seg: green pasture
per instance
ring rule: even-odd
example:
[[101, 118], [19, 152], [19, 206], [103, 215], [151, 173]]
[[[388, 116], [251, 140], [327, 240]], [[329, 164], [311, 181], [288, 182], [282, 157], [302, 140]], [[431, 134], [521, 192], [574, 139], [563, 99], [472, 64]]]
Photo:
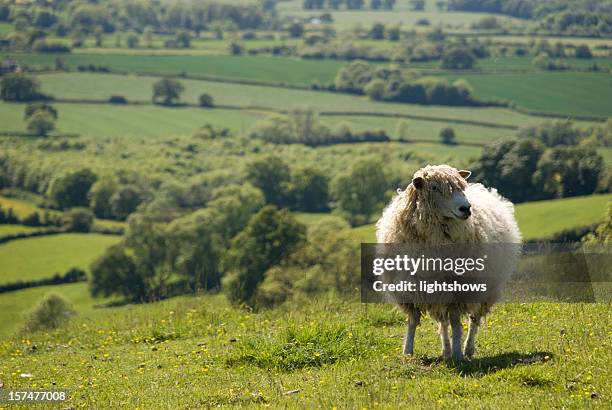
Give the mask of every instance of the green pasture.
[[466, 79], [474, 89], [476, 96], [483, 98], [490, 98], [511, 101], [522, 107], [540, 112], [548, 112], [557, 114], [595, 116], [612, 116], [612, 75], [600, 73], [567, 72], [563, 73], [547, 72], [525, 74], [472, 74], [451, 75], [445, 76], [452, 81], [459, 78]]
[[[597, 224], [603, 220], [608, 203], [612, 202], [612, 194], [606, 194], [562, 199], [524, 203], [515, 205], [515, 213], [524, 240], [537, 239], [542, 239], [564, 230]], [[356, 241], [363, 242], [375, 242], [375, 229], [374, 224], [361, 226], [353, 229], [353, 234]]]
[[22, 280], [30, 280], [50, 277], [57, 273], [63, 274], [73, 267], [89, 270], [90, 264], [103, 253], [106, 248], [120, 241], [120, 236], [111, 235], [67, 233], [62, 234], [15, 240], [0, 245], [0, 283], [7, 283]]
[[335, 60], [303, 60], [295, 58], [263, 56], [247, 56], [213, 55], [196, 56], [190, 55], [144, 55], [122, 54], [39, 54], [28, 53], [13, 55], [20, 63], [39, 68], [54, 67], [56, 58], [61, 58], [64, 62], [65, 66], [73, 70], [85, 65], [105, 66], [116, 70], [132, 72], [171, 75], [202, 75], [235, 79], [248, 79], [252, 80], [303, 85], [309, 85], [314, 82], [322, 84], [328, 84], [333, 83], [336, 73], [347, 62]]
[[[400, 351], [406, 320], [389, 305], [365, 305], [336, 296], [313, 298], [292, 302], [278, 308], [255, 313], [230, 306], [222, 295], [177, 298], [152, 304], [94, 308], [83, 284], [53, 288], [74, 303], [79, 314], [66, 326], [48, 333], [22, 334], [0, 343], [0, 378], [8, 388], [64, 388], [70, 390], [71, 399], [63, 405], [88, 408], [202, 408], [222, 406], [252, 408], [402, 408], [418, 406], [425, 408], [581, 408], [604, 407], [611, 387], [609, 373], [610, 354], [609, 306], [605, 304], [504, 304], [497, 306], [487, 319], [478, 338], [476, 358], [460, 364], [438, 360], [439, 342], [435, 324], [426, 316], [417, 331], [415, 357], [403, 357]], [[2, 315], [12, 319], [9, 329], [18, 329], [18, 318], [50, 289], [34, 289], [3, 297]]]
[[12, 208], [15, 215], [19, 218], [24, 218], [37, 211], [43, 211], [33, 203], [29, 201], [24, 199], [12, 198], [0, 196], [0, 206], [5, 210]]
[[[160, 106], [144, 105], [77, 104], [68, 104], [58, 103], [53, 105], [58, 109], [59, 115], [55, 131], [63, 133], [78, 133], [84, 136], [99, 137], [166, 137], [184, 134], [192, 134], [206, 124], [210, 124], [217, 128], [228, 128], [233, 131], [240, 132], [245, 130], [262, 117], [260, 113], [249, 111], [214, 109], [215, 110], [190, 107], [165, 108]], [[24, 105], [16, 104], [0, 103], [0, 123], [5, 131], [26, 131], [26, 124], [23, 120]]]
[[[213, 95], [216, 104], [224, 104], [245, 106], [266, 107], [278, 110], [286, 110], [312, 108], [321, 111], [374, 113], [379, 112], [426, 116], [436, 119], [441, 117], [467, 120], [506, 125], [525, 125], [536, 122], [538, 118], [501, 108], [481, 108], [430, 106], [375, 102], [370, 101], [367, 97], [344, 94], [259, 86], [182, 79], [181, 83], [186, 87], [181, 101], [195, 103], [199, 95], [204, 92]], [[152, 86], [159, 78], [125, 75], [63, 73], [38, 75], [43, 91], [59, 98], [88, 99], [107, 99], [112, 95], [122, 95], [133, 101], [150, 101], [152, 96]]]
[[26, 233], [36, 231], [42, 228], [38, 227], [34, 227], [16, 224], [0, 224], [0, 237], [13, 234], [20, 233]]

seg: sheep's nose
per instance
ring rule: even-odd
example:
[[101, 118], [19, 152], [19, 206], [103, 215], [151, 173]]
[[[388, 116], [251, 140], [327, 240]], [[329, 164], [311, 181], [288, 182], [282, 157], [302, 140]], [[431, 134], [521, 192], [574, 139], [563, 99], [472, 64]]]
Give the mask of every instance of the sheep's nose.
[[468, 216], [472, 215], [471, 214], [471, 205], [464, 205], [459, 207], [459, 211]]

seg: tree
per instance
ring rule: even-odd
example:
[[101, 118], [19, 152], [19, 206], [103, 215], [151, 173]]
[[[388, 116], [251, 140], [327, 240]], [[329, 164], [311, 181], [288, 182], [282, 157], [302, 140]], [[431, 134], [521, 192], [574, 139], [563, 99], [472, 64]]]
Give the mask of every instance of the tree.
[[347, 9], [352, 10], [359, 10], [363, 8], [365, 0], [346, 0]]
[[382, 0], [371, 0], [370, 3], [370, 8], [374, 10], [379, 10], [382, 6]]
[[604, 220], [598, 225], [595, 231], [585, 236], [582, 240], [582, 242], [592, 244], [602, 243], [607, 244], [612, 243], [612, 202], [608, 202], [606, 215]]
[[124, 297], [132, 301], [141, 301], [145, 294], [145, 285], [142, 277], [138, 275], [135, 262], [132, 256], [127, 253], [125, 247], [121, 245], [114, 245], [107, 249], [103, 255], [92, 263], [91, 270], [90, 292], [94, 297], [118, 295]]
[[290, 197], [295, 209], [307, 212], [320, 212], [328, 209], [329, 195], [329, 179], [324, 173], [317, 169], [309, 167], [302, 167], [292, 171], [289, 193]]
[[365, 85], [371, 81], [373, 77], [374, 69], [368, 64], [362, 61], [352, 61], [349, 65], [340, 68], [335, 78], [335, 88], [338, 90], [353, 93], [362, 93]]
[[280, 157], [274, 156], [267, 157], [250, 163], [247, 168], [247, 180], [252, 184], [263, 192], [267, 203], [283, 206], [287, 203], [286, 199], [287, 185], [290, 180], [290, 171], [289, 167]]
[[50, 189], [50, 196], [57, 204], [61, 209], [65, 209], [73, 207], [86, 207], [88, 204], [88, 193], [91, 187], [97, 179], [97, 175], [88, 169], [83, 169], [78, 171], [74, 171], [52, 181]]
[[332, 197], [335, 201], [336, 209], [342, 213], [353, 226], [369, 222], [371, 215], [382, 207], [385, 200], [385, 196], [387, 189], [387, 180], [379, 159], [373, 158], [364, 158], [354, 163], [347, 172], [338, 176], [332, 183]]
[[576, 46], [575, 52], [575, 56], [576, 58], [585, 59], [590, 59], [593, 57], [592, 53], [587, 45], [581, 44], [583, 45], [580, 45]]
[[199, 96], [199, 105], [202, 107], [213, 107], [214, 105], [214, 101], [212, 96], [208, 94], [204, 93]]
[[289, 27], [289, 33], [291, 37], [296, 38], [302, 37], [304, 33], [304, 25], [301, 23], [296, 21], [292, 23]]
[[142, 190], [133, 185], [121, 185], [113, 195], [110, 202], [112, 213], [115, 218], [123, 220], [127, 218], [130, 214], [134, 212], [143, 201], [144, 197]]
[[229, 50], [231, 55], [238, 55], [242, 54], [243, 50], [243, 45], [236, 41], [231, 41], [229, 45]]
[[64, 226], [68, 231], [77, 232], [89, 232], [93, 226], [94, 218], [93, 213], [87, 208], [72, 208], [64, 214]]
[[113, 213], [111, 200], [118, 188], [117, 180], [110, 176], [106, 176], [97, 180], [92, 186], [88, 194], [89, 200], [89, 205], [97, 218], [113, 218]]
[[155, 83], [153, 86], [153, 102], [155, 102], [159, 99], [162, 99], [162, 105], [172, 105], [180, 100], [180, 94], [184, 91], [184, 87], [179, 81], [169, 78], [163, 78]]
[[93, 34], [95, 39], [95, 43], [96, 47], [101, 47], [103, 46], [104, 36], [104, 32], [102, 28], [98, 26], [94, 29], [94, 33]]
[[425, 0], [410, 0], [411, 9], [414, 11], [423, 11], [425, 7]]
[[392, 10], [394, 8], [396, 1], [397, 0], [384, 0], [383, 3], [384, 8], [388, 10]]
[[147, 48], [152, 48], [153, 46], [153, 28], [150, 26], [146, 26], [143, 32], [143, 35]]
[[439, 133], [439, 137], [441, 142], [444, 144], [451, 145], [456, 144], [456, 136], [454, 131], [452, 128], [446, 127], [447, 128], [442, 128]]
[[127, 35], [126, 39], [126, 43], [129, 49], [130, 48], [135, 48], [138, 46], [139, 42], [139, 37], [136, 33], [132, 32], [131, 32]]
[[31, 103], [26, 106], [24, 110], [24, 119], [28, 119], [37, 112], [41, 111], [48, 112], [54, 119], [58, 119], [58, 113], [56, 109], [50, 104], [42, 102], [37, 103]]
[[472, 52], [468, 49], [463, 47], [452, 47], [444, 50], [442, 57], [441, 67], [449, 69], [470, 69], [474, 67], [476, 63], [476, 59]]
[[266, 206], [253, 216], [244, 230], [233, 239], [229, 248], [222, 261], [223, 269], [230, 274], [224, 284], [229, 300], [235, 303], [243, 303], [252, 305], [254, 296], [258, 286], [265, 278], [265, 272], [271, 267], [280, 263], [305, 241], [306, 230], [305, 226], [296, 221], [294, 217], [286, 210], [279, 210], [272, 206]]
[[410, 122], [402, 119], [403, 120], [399, 120], [396, 126], [395, 136], [400, 139], [403, 140], [408, 140], [410, 135]]
[[373, 39], [377, 40], [381, 40], [385, 38], [385, 26], [381, 23], [375, 23], [372, 27], [370, 31], [370, 37]]
[[44, 97], [40, 92], [40, 86], [37, 80], [24, 74], [16, 73], [18, 74], [10, 74], [3, 76], [0, 82], [0, 97], [5, 101], [25, 102], [43, 98]]
[[186, 31], [182, 31], [177, 34], [176, 38], [176, 42], [180, 48], [190, 48], [191, 46], [191, 38], [190, 34]]
[[28, 131], [36, 135], [46, 137], [50, 131], [55, 130], [55, 119], [52, 114], [44, 110], [40, 110], [42, 111], [37, 111], [28, 118], [27, 127]]

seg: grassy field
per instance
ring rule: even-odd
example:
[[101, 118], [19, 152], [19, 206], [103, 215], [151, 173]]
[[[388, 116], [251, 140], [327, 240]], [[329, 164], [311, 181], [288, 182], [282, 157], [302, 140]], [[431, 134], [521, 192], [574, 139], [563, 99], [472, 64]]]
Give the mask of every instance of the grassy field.
[[[207, 56], [191, 56], [187, 55], [169, 56], [114, 54], [60, 54], [67, 68], [75, 69], [80, 65], [87, 65], [91, 64], [110, 67], [114, 69], [133, 72], [178, 75], [182, 73], [189, 75], [205, 75], [229, 78], [236, 78], [305, 85], [309, 85], [313, 82], [325, 84], [332, 83], [339, 68], [347, 62], [332, 60], [304, 60], [282, 57], [213, 55]], [[33, 54], [20, 54], [15, 57], [21, 62], [33, 67], [53, 67], [57, 55]]]
[[[247, 106], [261, 106], [281, 110], [313, 107], [321, 111], [338, 111], [381, 112], [428, 116], [433, 118], [440, 117], [462, 119], [508, 125], [525, 125], [540, 120], [530, 116], [499, 108], [485, 108], [479, 109], [459, 107], [427, 106], [404, 104], [373, 102], [364, 97], [335, 93], [327, 93], [305, 90], [297, 90], [269, 87], [190, 80], [181, 80], [185, 87], [185, 91], [182, 97], [183, 101], [195, 103], [199, 95], [204, 92], [211, 94], [217, 104], [227, 104]], [[154, 77], [146, 77], [94, 74], [49, 74], [38, 76], [44, 91], [56, 97], [83, 99], [106, 99], [115, 94], [125, 95], [129, 100], [140, 101], [150, 101], [152, 96], [152, 86], [158, 79]]]
[[42, 228], [37, 227], [33, 227], [15, 224], [0, 224], [0, 237], [6, 235], [25, 232], [32, 232], [38, 230]]
[[[170, 109], [157, 106], [124, 106], [100, 104], [66, 104], [58, 103], [53, 105], [59, 110], [59, 117], [56, 127], [56, 132], [78, 133], [84, 136], [99, 137], [165, 137], [184, 134], [192, 134], [198, 129], [206, 124], [210, 124], [217, 128], [228, 128], [235, 132], [241, 132], [247, 129], [258, 120], [262, 118], [262, 114], [257, 112], [216, 109], [215, 110], [187, 107]], [[23, 119], [24, 104], [16, 104], [0, 103], [0, 122], [5, 131], [26, 131], [26, 125]]]
[[12, 208], [15, 215], [19, 218], [24, 218], [36, 211], [42, 211], [34, 203], [23, 199], [11, 198], [0, 196], [0, 206], [5, 210]]
[[[80, 313], [71, 324], [51, 333], [25, 335], [0, 343], [0, 377], [6, 388], [65, 388], [71, 390], [71, 400], [66, 404], [79, 408], [199, 408], [223, 406], [258, 408], [392, 408], [412, 407], [435, 408], [532, 408], [566, 408], [605, 407], [611, 387], [609, 368], [611, 358], [609, 305], [601, 304], [505, 304], [497, 307], [486, 322], [477, 342], [477, 357], [472, 361], [460, 363], [438, 361], [438, 338], [433, 322], [426, 317], [417, 332], [415, 357], [402, 357], [400, 350], [405, 320], [388, 305], [364, 305], [332, 297], [302, 301], [259, 313], [253, 313], [228, 306], [223, 296], [183, 297], [149, 305], [93, 309], [82, 284], [57, 289], [75, 303]], [[22, 309], [31, 306], [24, 301], [40, 298], [47, 289], [36, 289], [15, 297]], [[32, 377], [19, 377], [24, 372]]]
[[62, 274], [71, 268], [76, 267], [87, 270], [94, 259], [103, 253], [106, 248], [120, 241], [120, 236], [93, 234], [82, 234], [70, 233], [10, 241], [10, 242], [0, 245], [0, 283], [7, 283], [22, 280], [40, 279], [50, 277], [57, 272]]
[[539, 72], [541, 73], [521, 74], [452, 75], [447, 77], [451, 80], [462, 78], [466, 79], [474, 89], [476, 96], [484, 98], [493, 98], [516, 102], [520, 106], [536, 111], [570, 115], [612, 116], [612, 76], [605, 74], [571, 72], [561, 73]]
[[[540, 201], [515, 205], [515, 211], [519, 226], [525, 240], [545, 238], [563, 230], [591, 225], [602, 221], [608, 203], [612, 202], [612, 194], [606, 194], [546, 201]], [[375, 242], [375, 226], [371, 224], [353, 229], [355, 240], [361, 242]]]

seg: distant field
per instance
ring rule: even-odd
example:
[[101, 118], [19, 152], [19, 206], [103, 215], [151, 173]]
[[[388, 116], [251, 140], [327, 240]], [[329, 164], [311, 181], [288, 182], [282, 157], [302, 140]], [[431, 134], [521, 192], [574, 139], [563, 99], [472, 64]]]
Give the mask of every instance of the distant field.
[[[22, 218], [26, 217], [36, 211], [41, 211], [41, 209], [31, 202], [25, 200], [13, 198], [4, 197], [0, 196], [0, 206], [5, 210], [12, 208], [14, 213], [17, 217]], [[4, 123], [4, 121], [0, 121], [0, 123]], [[1, 103], [0, 107], [2, 107]]]
[[19, 280], [29, 280], [49, 277], [56, 273], [63, 273], [73, 267], [89, 270], [90, 263], [103, 253], [106, 248], [120, 241], [120, 236], [93, 234], [82, 234], [71, 233], [16, 240], [0, 245], [0, 283], [13, 282]]
[[[538, 69], [532, 64], [533, 56], [502, 56], [482, 59], [477, 59], [476, 69], [489, 70], [515, 70], [537, 72], [543, 74], [549, 74]], [[601, 69], [612, 67], [612, 58], [607, 57], [603, 58], [584, 59], [570, 58], [559, 59], [574, 69], [586, 69], [592, 67], [594, 63]], [[411, 63], [407, 66], [417, 68], [438, 68], [440, 65], [439, 61]], [[558, 76], [564, 74], [568, 74], [568, 72], [552, 72]], [[452, 70], [443, 70], [444, 73], [452, 73]]]
[[571, 72], [563, 73], [541, 72], [528, 74], [496, 74], [476, 75], [464, 74], [446, 76], [451, 80], [462, 78], [466, 79], [474, 88], [476, 95], [480, 97], [500, 99], [512, 101], [523, 107], [538, 111], [572, 115], [612, 116], [612, 76], [605, 74]]
[[[607, 204], [612, 201], [612, 194], [607, 194], [546, 201], [542, 201], [520, 204], [516, 205], [515, 210], [520, 229], [525, 240], [544, 238], [563, 230], [595, 224], [603, 220]], [[375, 242], [375, 226], [371, 224], [352, 229], [355, 240], [361, 242]]]
[[[164, 137], [185, 134], [192, 134], [207, 123], [219, 128], [228, 128], [236, 132], [244, 131], [263, 116], [254, 112], [217, 109], [213, 110], [196, 108], [166, 108], [155, 106], [128, 106], [97, 104], [63, 104], [59, 103], [53, 105], [59, 110], [59, 118], [55, 128], [57, 132], [79, 133], [84, 136], [101, 137]], [[3, 131], [25, 131], [26, 125], [23, 119], [23, 105], [0, 103], [0, 123]]]
[[34, 232], [42, 228], [15, 224], [0, 224], [0, 236], [8, 235], [17, 233]]
[[77, 283], [52, 286], [38, 287], [12, 292], [5, 293], [0, 296], [0, 322], [4, 324], [0, 328], [0, 339], [8, 337], [20, 330], [24, 323], [24, 316], [39, 303], [39, 301], [49, 294], [59, 294], [69, 301], [78, 316], [85, 315], [90, 315], [97, 310], [96, 307], [109, 301], [109, 299], [95, 299], [90, 295], [87, 283]]
[[[511, 125], [525, 125], [539, 121], [541, 119], [500, 108], [484, 108], [480, 109], [460, 107], [428, 106], [373, 102], [366, 97], [335, 93], [328, 93], [305, 90], [295, 90], [279, 88], [192, 80], [181, 80], [185, 87], [185, 91], [182, 97], [183, 101], [196, 102], [199, 95], [204, 92], [211, 94], [217, 104], [225, 104], [268, 107], [280, 110], [287, 110], [312, 107], [320, 111], [334, 111], [387, 112], [435, 117], [444, 117]], [[158, 79], [154, 77], [128, 76], [96, 74], [53, 74], [39, 75], [43, 90], [57, 97], [83, 99], [106, 99], [115, 94], [123, 95], [132, 100], [150, 101], [152, 96], [152, 86]]]
[[195, 56], [182, 55], [168, 56], [136, 55], [120, 54], [78, 54], [57, 55], [49, 54], [12, 54], [17, 60], [30, 66], [39, 67], [53, 67], [56, 58], [61, 57], [67, 67], [75, 70], [80, 65], [86, 65], [107, 66], [114, 69], [133, 72], [154, 73], [176, 75], [183, 73], [190, 75], [206, 75], [220, 77], [250, 79], [254, 80], [306, 85], [316, 82], [323, 84], [332, 83], [339, 68], [347, 63], [343, 61], [331, 60], [302, 60], [293, 58], [262, 56], [241, 56], [219, 55]]
[[12, 31], [13, 30], [13, 26], [11, 23], [7, 23], [4, 22], [0, 23], [0, 35], [3, 35], [8, 33]]

